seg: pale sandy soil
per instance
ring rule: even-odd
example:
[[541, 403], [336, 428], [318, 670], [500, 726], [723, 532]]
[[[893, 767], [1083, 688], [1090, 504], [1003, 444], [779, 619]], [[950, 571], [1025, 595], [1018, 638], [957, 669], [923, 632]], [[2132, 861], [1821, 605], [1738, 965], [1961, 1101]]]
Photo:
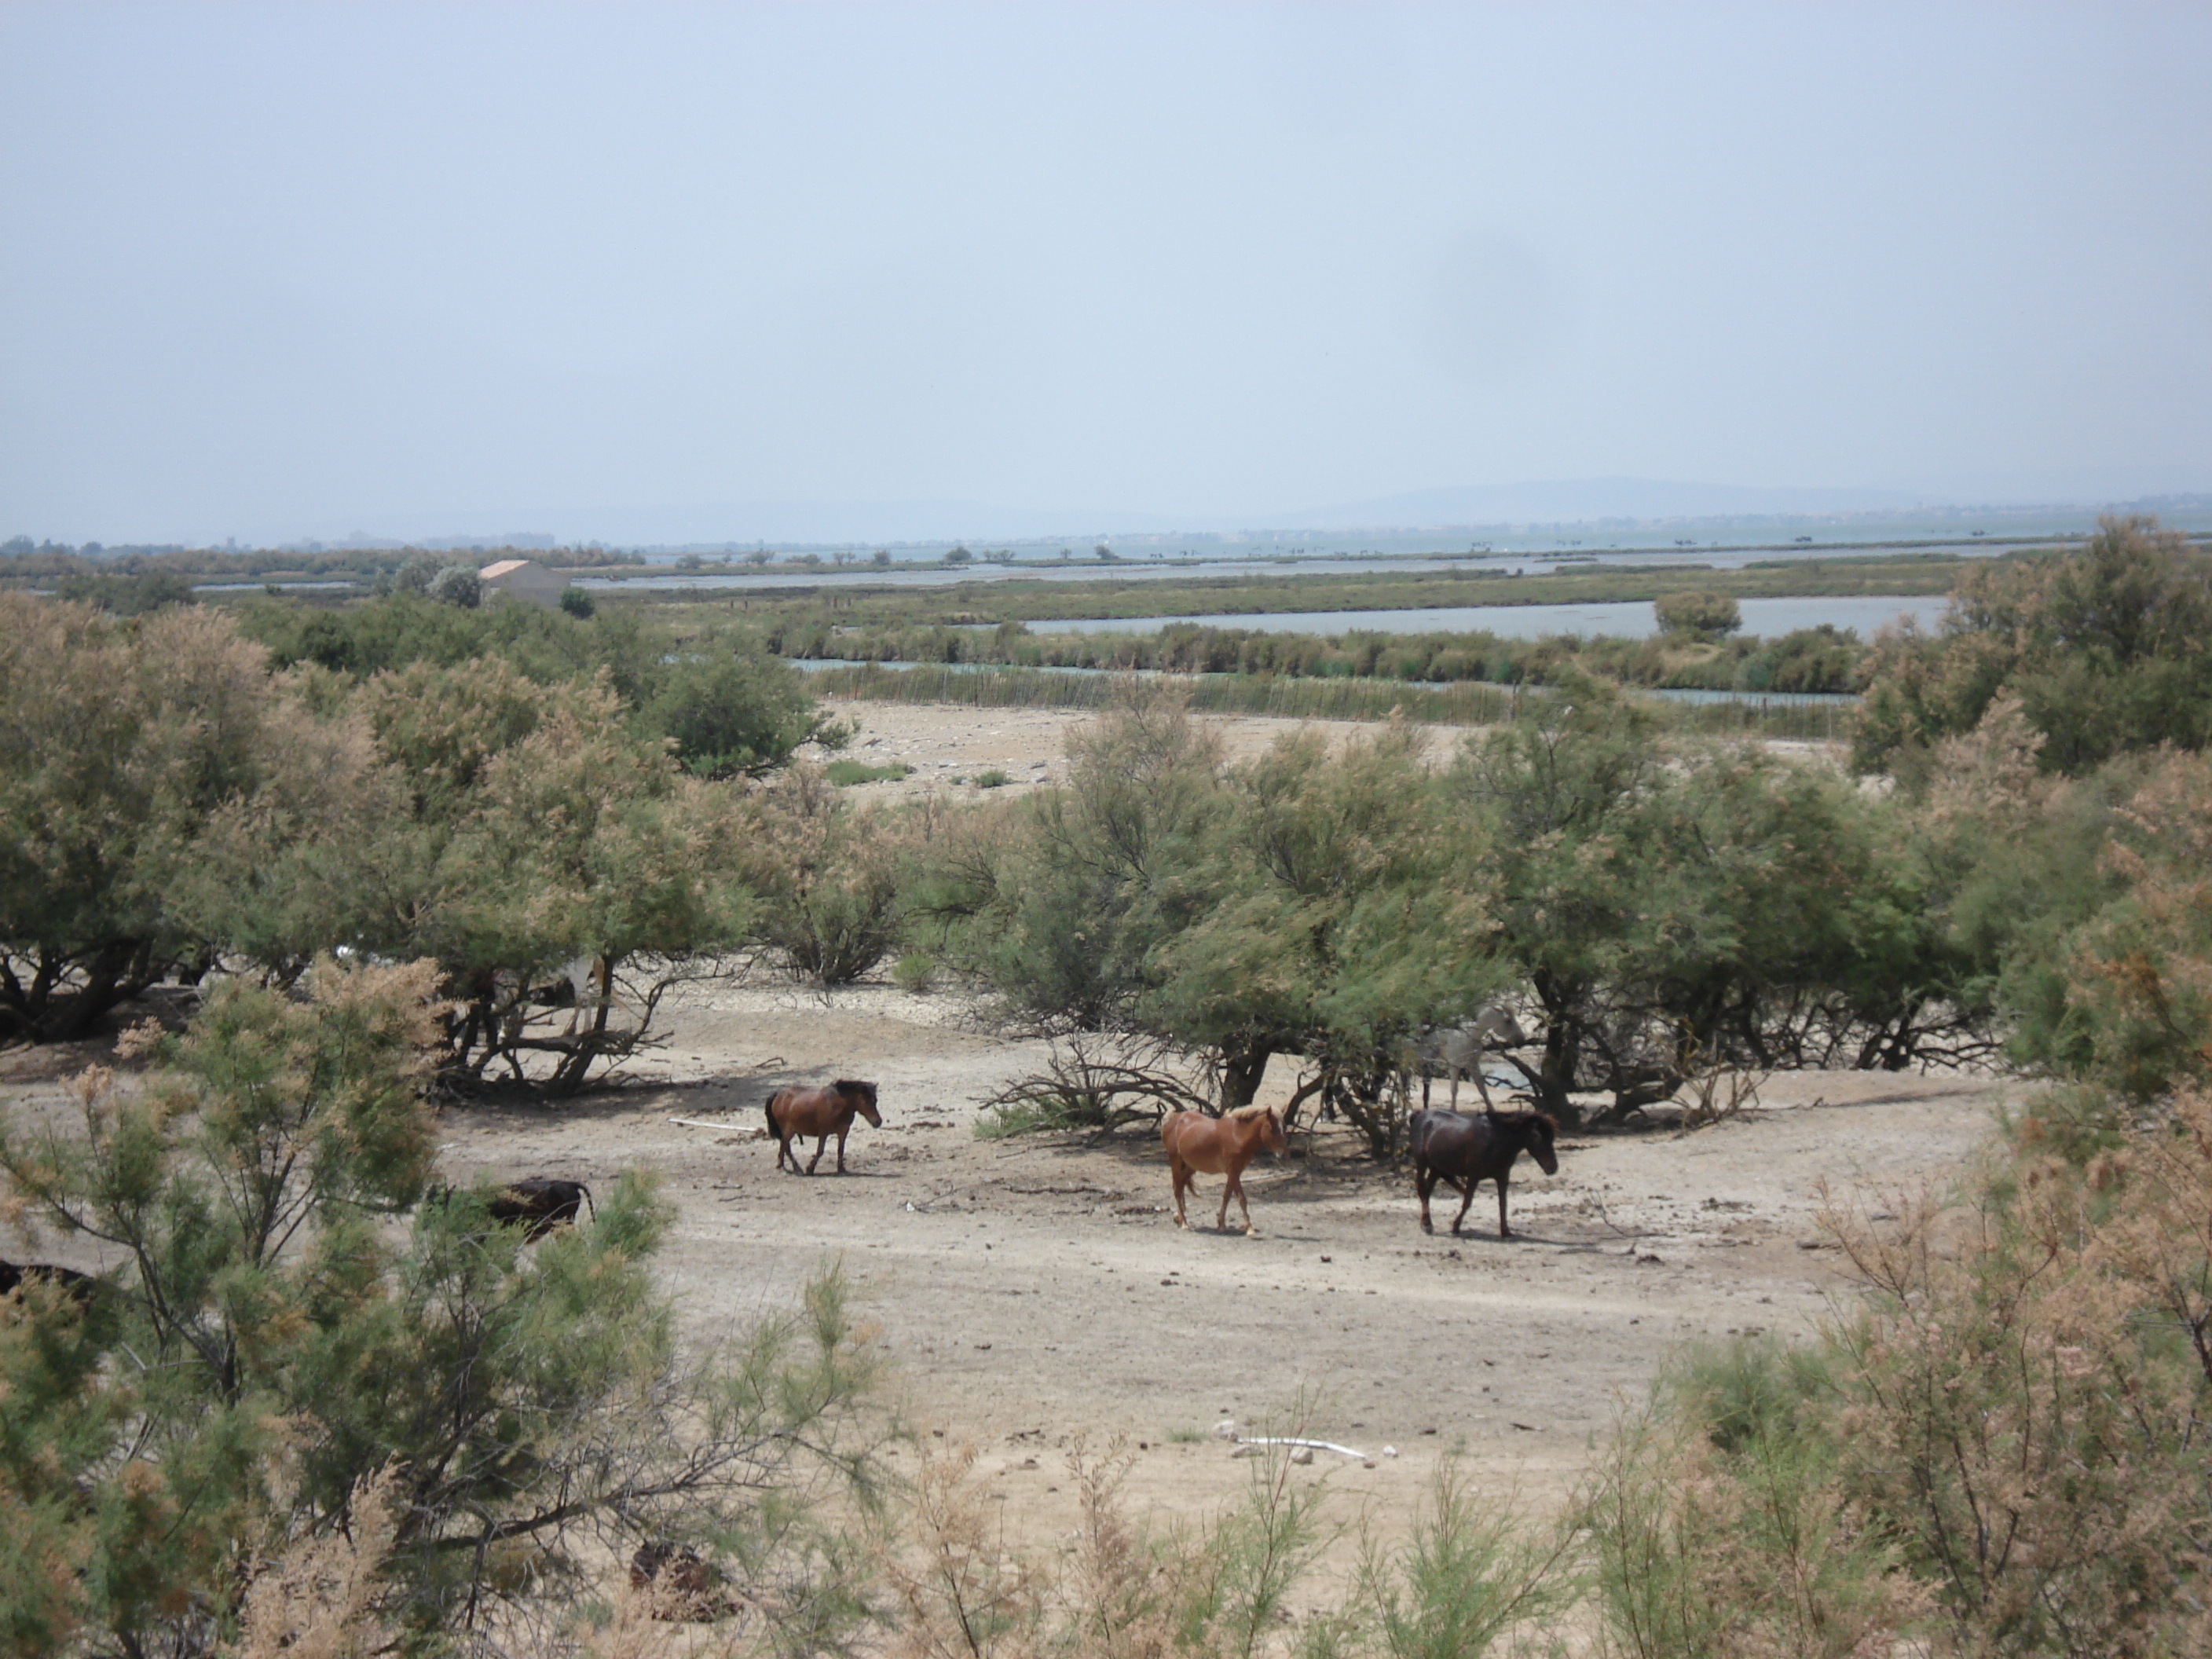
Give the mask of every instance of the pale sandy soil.
[[[835, 994], [728, 988], [675, 1013], [665, 1085], [563, 1110], [456, 1110], [444, 1162], [454, 1178], [541, 1173], [603, 1182], [627, 1166], [659, 1173], [683, 1215], [661, 1268], [688, 1323], [709, 1335], [791, 1300], [805, 1274], [840, 1261], [864, 1291], [916, 1425], [980, 1443], [1019, 1531], [1057, 1538], [1075, 1521], [1062, 1451], [1078, 1433], [1143, 1443], [1130, 1491], [1145, 1507], [1188, 1512], [1233, 1494], [1245, 1476], [1224, 1445], [1182, 1438], [1225, 1419], [1282, 1426], [1304, 1407], [1302, 1432], [1360, 1449], [1374, 1464], [1320, 1455], [1347, 1515], [1365, 1498], [1401, 1519], [1447, 1448], [1463, 1447], [1493, 1483], [1550, 1503], [1569, 1491], [1623, 1400], [1639, 1396], [1667, 1351], [1696, 1334], [1808, 1329], [1836, 1294], [1835, 1260], [1817, 1224], [1824, 1182], [1841, 1202], [1882, 1212], [1898, 1191], [1955, 1175], [1987, 1131], [1996, 1092], [1987, 1081], [1830, 1073], [1776, 1078], [1759, 1113], [1696, 1132], [1568, 1137], [1554, 1179], [1523, 1164], [1512, 1193], [1516, 1240], [1499, 1241], [1486, 1187], [1461, 1239], [1419, 1232], [1409, 1178], [1374, 1166], [1333, 1126], [1246, 1176], [1259, 1237], [1211, 1231], [1219, 1183], [1206, 1180], [1191, 1232], [1174, 1227], [1166, 1168], [1148, 1131], [992, 1141], [974, 1135], [979, 1099], [1041, 1062], [1045, 1045], [970, 1028], [951, 1001], [869, 987]], [[884, 1127], [855, 1127], [845, 1175], [779, 1175], [758, 1107], [776, 1087], [864, 1075], [880, 1083]], [[1279, 1058], [1262, 1100], [1288, 1096], [1293, 1066]]]
[[[907, 779], [858, 786], [850, 792], [857, 800], [908, 799], [940, 791], [973, 796], [983, 793], [973, 782], [978, 774], [995, 769], [1008, 775], [997, 793], [1018, 793], [1066, 777], [1065, 738], [1096, 717], [1085, 711], [1045, 709], [974, 709], [830, 697], [823, 704], [859, 729], [843, 755], [876, 766], [898, 761], [915, 769]], [[1364, 722], [1298, 721], [1274, 717], [1201, 715], [1195, 718], [1219, 736], [1231, 760], [1261, 755], [1279, 735], [1309, 726], [1336, 740], [1374, 728]], [[1425, 726], [1434, 759], [1448, 759], [1463, 734], [1462, 728]]]
[[[1985, 1135], [2000, 1090], [1988, 1080], [1850, 1073], [1778, 1075], [1757, 1113], [1698, 1132], [1569, 1137], [1553, 1179], [1522, 1163], [1514, 1190], [1515, 1242], [1500, 1242], [1486, 1187], [1461, 1240], [1419, 1232], [1408, 1177], [1373, 1165], [1332, 1127], [1247, 1176], [1259, 1237], [1174, 1228], [1166, 1168], [1149, 1133], [984, 1141], [972, 1132], [981, 1099], [1042, 1062], [1043, 1043], [994, 1034], [960, 999], [868, 986], [823, 996], [790, 985], [702, 985], [668, 1009], [668, 1044], [641, 1066], [635, 1087], [554, 1109], [448, 1108], [441, 1162], [449, 1180], [546, 1174], [607, 1185], [625, 1168], [653, 1171], [680, 1212], [659, 1271], [691, 1334], [712, 1340], [792, 1300], [805, 1277], [840, 1261], [860, 1288], [915, 1425], [976, 1444], [1013, 1536], [1057, 1539], [1075, 1519], [1064, 1453], [1073, 1437], [1125, 1436], [1138, 1452], [1129, 1492], [1142, 1508], [1186, 1514], [1234, 1494], [1249, 1467], [1201, 1434], [1219, 1420], [1288, 1425], [1367, 1454], [1361, 1461], [1322, 1455], [1297, 1478], [1328, 1480], [1335, 1514], [1399, 1525], [1448, 1448], [1471, 1453], [1485, 1488], [1555, 1503], [1570, 1490], [1624, 1400], [1639, 1396], [1669, 1349], [1698, 1334], [1808, 1329], [1838, 1292], [1836, 1259], [1816, 1224], [1824, 1182], [1844, 1203], [1881, 1212], [1897, 1191], [1955, 1176]], [[1075, 717], [873, 706], [858, 709], [866, 740], [910, 761], [1058, 775], [1060, 742]], [[885, 1124], [854, 1129], [845, 1176], [777, 1174], [759, 1107], [775, 1088], [840, 1076], [878, 1081]], [[0, 1055], [0, 1089], [21, 1109], [52, 1109], [64, 1073], [87, 1053]], [[1279, 722], [1225, 721], [1232, 745], [1264, 744]], [[1278, 1058], [1262, 1099], [1288, 1096], [1296, 1063]], [[98, 1268], [95, 1252], [58, 1249], [50, 1255]], [[1206, 1180], [1200, 1198], [1210, 1224], [1218, 1183]]]

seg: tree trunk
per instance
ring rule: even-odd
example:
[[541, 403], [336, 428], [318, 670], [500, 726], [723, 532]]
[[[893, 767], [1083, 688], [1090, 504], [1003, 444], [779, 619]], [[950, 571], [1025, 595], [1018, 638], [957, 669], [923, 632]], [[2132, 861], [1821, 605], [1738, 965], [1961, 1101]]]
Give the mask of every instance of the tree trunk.
[[1322, 1093], [1332, 1075], [1324, 1068], [1297, 1085], [1283, 1114], [1284, 1126], [1286, 1131], [1294, 1127], [1300, 1109], [1308, 1099]]
[[1245, 1043], [1224, 1046], [1222, 1054], [1221, 1109], [1225, 1112], [1252, 1104], [1273, 1050], [1267, 1040], [1257, 1040]]
[[138, 940], [121, 940], [103, 946], [84, 966], [85, 982], [80, 990], [46, 997], [44, 1006], [32, 1010], [40, 1041], [72, 1041], [86, 1036], [108, 1012], [143, 990], [151, 947]]

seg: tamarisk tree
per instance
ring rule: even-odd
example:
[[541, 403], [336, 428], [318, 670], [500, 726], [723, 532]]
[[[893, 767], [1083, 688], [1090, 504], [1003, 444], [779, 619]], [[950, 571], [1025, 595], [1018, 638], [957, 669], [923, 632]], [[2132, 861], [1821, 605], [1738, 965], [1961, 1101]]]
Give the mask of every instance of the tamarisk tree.
[[17, 1215], [95, 1244], [112, 1265], [84, 1307], [42, 1288], [0, 1319], [0, 1636], [14, 1650], [127, 1656], [210, 1654], [234, 1632], [248, 1586], [276, 1555], [349, 1529], [354, 1498], [376, 1474], [393, 1520], [378, 1594], [381, 1617], [422, 1635], [471, 1628], [526, 1633], [594, 1588], [578, 1547], [674, 1540], [717, 1556], [735, 1579], [772, 1579], [799, 1623], [831, 1628], [854, 1611], [801, 1498], [865, 1490], [872, 1465], [853, 1409], [871, 1374], [834, 1279], [813, 1286], [803, 1315], [770, 1318], [723, 1352], [684, 1356], [647, 1268], [669, 1216], [642, 1179], [626, 1177], [604, 1195], [593, 1225], [534, 1244], [489, 1224], [482, 1195], [459, 1192], [427, 1202], [435, 1127], [418, 1089], [441, 1033], [435, 963], [347, 971], [325, 960], [305, 976], [305, 1001], [234, 983], [216, 989], [187, 1036], [162, 1044], [163, 1068], [138, 1087], [96, 1073], [79, 1081], [77, 1123], [0, 1131], [0, 1169]]

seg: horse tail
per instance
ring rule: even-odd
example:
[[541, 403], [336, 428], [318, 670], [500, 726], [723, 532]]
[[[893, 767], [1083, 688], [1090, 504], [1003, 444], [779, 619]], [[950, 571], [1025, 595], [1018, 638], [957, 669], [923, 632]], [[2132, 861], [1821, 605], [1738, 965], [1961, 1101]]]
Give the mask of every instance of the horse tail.
[[781, 1133], [776, 1115], [776, 1103], [780, 1097], [780, 1093], [772, 1095], [763, 1103], [770, 1139], [779, 1138]]
[[594, 1223], [596, 1219], [595, 1208], [588, 1185], [580, 1182], [578, 1183], [585, 1206], [587, 1218]]

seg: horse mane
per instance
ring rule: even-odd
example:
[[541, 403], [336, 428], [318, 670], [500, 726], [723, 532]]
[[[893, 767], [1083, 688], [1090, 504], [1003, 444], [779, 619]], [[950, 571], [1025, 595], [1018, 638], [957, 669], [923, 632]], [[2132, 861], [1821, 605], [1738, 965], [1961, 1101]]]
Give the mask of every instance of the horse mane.
[[877, 1097], [878, 1086], [874, 1082], [845, 1079], [835, 1079], [830, 1087], [841, 1092], [854, 1091], [865, 1093], [872, 1100]]
[[1224, 1119], [1249, 1120], [1261, 1115], [1277, 1115], [1277, 1109], [1255, 1103], [1224, 1111], [1220, 1115]]
[[1555, 1135], [1559, 1130], [1556, 1120], [1550, 1115], [1531, 1106], [1518, 1110], [1506, 1111], [1492, 1110], [1486, 1115], [1500, 1121], [1521, 1124], [1540, 1124], [1548, 1132]]

